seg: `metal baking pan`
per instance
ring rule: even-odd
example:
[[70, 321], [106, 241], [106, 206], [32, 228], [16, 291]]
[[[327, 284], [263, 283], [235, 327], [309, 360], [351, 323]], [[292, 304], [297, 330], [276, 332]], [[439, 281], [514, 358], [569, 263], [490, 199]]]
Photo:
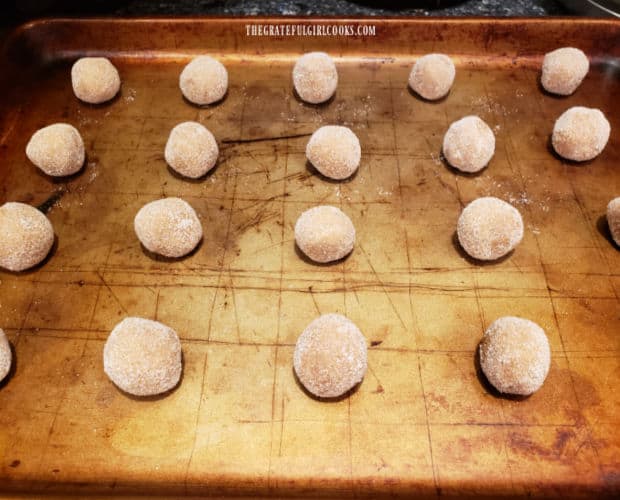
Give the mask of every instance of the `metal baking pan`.
[[[620, 489], [620, 359], [620, 251], [613, 245], [604, 218], [606, 203], [620, 192], [620, 69], [620, 23], [612, 20], [564, 19], [156, 19], [46, 19], [21, 26], [5, 41], [0, 68], [0, 202], [19, 201], [42, 207], [54, 225], [58, 244], [43, 265], [22, 274], [0, 273], [0, 323], [12, 342], [17, 364], [0, 389], [0, 489], [8, 491], [112, 495], [299, 495], [368, 496], [393, 495], [615, 495]], [[185, 369], [180, 386], [166, 397], [136, 400], [119, 393], [102, 371], [102, 346], [111, 328], [127, 314], [153, 318], [172, 326], [181, 335]], [[311, 400], [298, 386], [292, 372], [292, 350], [298, 334], [315, 316], [338, 311], [355, 321], [369, 341], [369, 370], [359, 390], [334, 404]], [[548, 332], [553, 366], [541, 391], [519, 401], [495, 394], [478, 373], [474, 351], [488, 323], [507, 313], [534, 319]], [[465, 203], [485, 194], [507, 199], [521, 211], [525, 224], [525, 239], [509, 258], [485, 266], [468, 260], [454, 242], [455, 221]], [[182, 196], [197, 209], [206, 232], [202, 246], [187, 259], [168, 263], [144, 254], [133, 231], [132, 220], [140, 205], [163, 196]], [[349, 258], [330, 266], [316, 266], [300, 258], [294, 248], [293, 225], [302, 210], [319, 203], [336, 204], [351, 217], [358, 230], [356, 248]], [[600, 108], [611, 122], [612, 136], [602, 155], [583, 166], [564, 162], [549, 151], [549, 134], [558, 115], [574, 104]], [[74, 124], [84, 137], [87, 153], [85, 170], [69, 179], [53, 180], [38, 173], [25, 157], [25, 144], [36, 129], [59, 120]], [[303, 150], [312, 131], [326, 123], [347, 124], [363, 144], [359, 174], [346, 183], [328, 183], [309, 170]], [[204, 179], [192, 183], [174, 176], [166, 167], [162, 152], [170, 129], [183, 120], [197, 120], [211, 129], [222, 148], [218, 166]], [[440, 154], [442, 135], [453, 120], [474, 112], [494, 129], [498, 147], [489, 167], [477, 176], [460, 175], [445, 165]], [[292, 94], [291, 71], [295, 58], [310, 50], [325, 50], [336, 59], [340, 80], [335, 98], [322, 107], [304, 105]], [[109, 56], [122, 75], [122, 93], [111, 103], [94, 107], [79, 102], [72, 93], [69, 76], [71, 62], [83, 55]], [[178, 74], [191, 57], [206, 52], [227, 66], [231, 83], [225, 100], [201, 109], [184, 101], [178, 87]], [[575, 94], [565, 99], [546, 95], [537, 84], [543, 53], [567, 45], [580, 47], [591, 57], [591, 71]], [[427, 52], [446, 52], [457, 62], [456, 82], [448, 97], [436, 103], [422, 102], [406, 88], [413, 60]], [[375, 36], [247, 36], [252, 24], [373, 27]]]

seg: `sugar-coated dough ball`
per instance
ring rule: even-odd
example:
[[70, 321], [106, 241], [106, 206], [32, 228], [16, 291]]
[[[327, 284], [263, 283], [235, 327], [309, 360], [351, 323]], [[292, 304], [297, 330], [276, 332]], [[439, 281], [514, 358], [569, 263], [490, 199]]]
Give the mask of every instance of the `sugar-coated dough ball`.
[[51, 223], [45, 215], [32, 206], [16, 202], [8, 202], [0, 207], [0, 267], [16, 272], [28, 269], [42, 262], [50, 251], [54, 242], [54, 231]]
[[542, 85], [548, 92], [564, 96], [572, 94], [579, 86], [585, 77], [589, 70], [589, 61], [584, 52], [579, 49], [571, 47], [563, 47], [555, 50], [546, 54], [543, 60], [541, 79]]
[[299, 380], [307, 390], [316, 396], [323, 398], [334, 398], [344, 394], [362, 381], [367, 369], [367, 350], [366, 339], [356, 325], [344, 316], [337, 314], [325, 314], [312, 321], [301, 334], [297, 341], [294, 353], [294, 370]]
[[99, 104], [110, 100], [119, 92], [121, 81], [118, 71], [108, 59], [103, 57], [84, 57], [76, 61], [73, 66], [71, 72], [72, 86], [76, 97], [85, 102], [93, 104]]
[[162, 323], [137, 317], [127, 317], [115, 326], [104, 345], [103, 358], [104, 370], [113, 383], [125, 392], [137, 396], [150, 396], [164, 393], [177, 385], [181, 376], [182, 366], [182, 348], [178, 337], [175, 331]]
[[8, 374], [10, 370], [12, 361], [12, 354], [10, 346], [7, 338], [3, 330], [0, 328], [0, 381], [2, 381]]
[[458, 220], [457, 229], [458, 239], [463, 249], [472, 257], [479, 260], [496, 260], [507, 254], [519, 244], [523, 237], [524, 228], [522, 218], [518, 210], [507, 202], [493, 197], [482, 197], [473, 201], [464, 208]]
[[83, 140], [78, 130], [74, 127], [65, 123], [57, 123], [45, 127], [34, 133], [26, 147], [26, 154], [30, 161], [48, 175], [53, 176], [67, 176], [78, 172], [84, 164], [85, 158], [85, 153]]
[[303, 55], [297, 60], [293, 70], [293, 81], [295, 89], [302, 100], [309, 103], [316, 104], [322, 103], [330, 99], [334, 94], [336, 90], [338, 82], [338, 75], [336, 67], [333, 61], [329, 55], [323, 52], [311, 52]]
[[208, 129], [198, 122], [185, 122], [173, 127], [165, 147], [165, 159], [169, 166], [180, 174], [190, 178], [198, 178], [204, 175], [215, 166], [219, 152], [218, 146], [214, 136]]
[[429, 54], [422, 57], [415, 62], [409, 77], [409, 85], [415, 92], [424, 98], [430, 100], [437, 100], [447, 95], [454, 81], [455, 75], [455, 67], [451, 59], [447, 55], [441, 54]]
[[450, 165], [464, 172], [472, 173], [480, 171], [488, 164], [495, 152], [495, 138], [492, 130], [484, 121], [477, 116], [467, 116], [452, 123], [444, 136], [443, 145], [443, 153]]
[[191, 252], [198, 244], [202, 238], [203, 234], [202, 226], [193, 208], [182, 199], [170, 197], [148, 203], [141, 208], [135, 217], [134, 226], [136, 234], [141, 243], [151, 252], [171, 258], [181, 257]]
[[484, 335], [479, 347], [481, 368], [489, 382], [499, 391], [503, 393], [524, 396], [534, 393], [543, 385], [550, 368], [550, 348], [546, 334], [540, 326], [529, 320], [516, 317], [506, 316], [498, 319], [489, 326]]
[[564, 158], [575, 161], [585, 161], [593, 159], [601, 153], [606, 145], [610, 136], [610, 125], [604, 114], [599, 109], [577, 106], [569, 109], [560, 116], [555, 123], [552, 134], [552, 144], [556, 152]]
[[617, 197], [609, 202], [607, 209], [607, 220], [608, 224], [612, 237], [617, 245], [620, 247], [620, 197]]
[[325, 263], [341, 259], [352, 251], [355, 241], [356, 232], [352, 222], [348, 216], [337, 207], [324, 205], [314, 207], [303, 212], [298, 219], [295, 226], [295, 239], [298, 246], [309, 258], [316, 262]]
[[224, 65], [217, 60], [209, 56], [199, 56], [190, 61], [181, 72], [179, 84], [183, 95], [191, 102], [198, 105], [205, 105], [214, 103], [221, 100], [226, 94], [228, 87], [228, 74]]
[[306, 157], [318, 171], [325, 176], [333, 179], [340, 180], [350, 177], [359, 167], [361, 156], [361, 146], [358, 138], [348, 127], [330, 125], [321, 127], [313, 133], [306, 147]]

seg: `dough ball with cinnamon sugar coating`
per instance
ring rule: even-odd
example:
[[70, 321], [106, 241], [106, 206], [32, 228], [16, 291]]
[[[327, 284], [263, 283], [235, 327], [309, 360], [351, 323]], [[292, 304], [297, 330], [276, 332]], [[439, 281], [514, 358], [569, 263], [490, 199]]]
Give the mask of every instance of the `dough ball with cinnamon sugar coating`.
[[574, 93], [581, 83], [589, 71], [589, 60], [585, 53], [579, 49], [571, 47], [563, 47], [550, 52], [546, 54], [543, 60], [541, 78], [541, 84], [548, 92], [564, 96]]
[[99, 104], [111, 100], [119, 92], [121, 83], [120, 76], [118, 71], [108, 58], [100, 57], [84, 57], [77, 60], [72, 67], [71, 73], [72, 85], [76, 97], [85, 102], [93, 104]]
[[208, 129], [198, 122], [185, 122], [179, 124], [172, 129], [165, 147], [165, 160], [172, 169], [184, 176], [195, 179], [203, 176], [215, 166], [219, 152], [218, 146], [214, 136]]
[[12, 354], [9, 342], [3, 330], [0, 328], [0, 382], [7, 376], [10, 370], [12, 362]]
[[453, 122], [446, 133], [443, 140], [443, 154], [450, 165], [464, 172], [471, 173], [478, 172], [488, 165], [495, 151], [495, 137], [490, 127], [480, 117], [471, 115]]
[[202, 226], [193, 208], [186, 202], [179, 198], [170, 197], [148, 203], [141, 208], [134, 219], [134, 228], [140, 242], [151, 252], [171, 258], [178, 258], [188, 254], [196, 247], [202, 238], [203, 234]]
[[180, 74], [179, 85], [183, 95], [191, 102], [198, 105], [203, 105], [212, 104], [222, 99], [226, 94], [228, 87], [228, 74], [226, 69], [222, 63], [212, 57], [204, 55], [195, 58], [187, 64]]
[[296, 343], [293, 361], [295, 372], [299, 380], [307, 390], [316, 396], [323, 398], [335, 398], [344, 394], [362, 381], [367, 369], [367, 348], [366, 339], [356, 325], [344, 316], [337, 314], [325, 314], [312, 321], [301, 334]]
[[419, 95], [428, 100], [437, 100], [447, 95], [454, 81], [456, 72], [454, 64], [449, 56], [442, 54], [428, 54], [416, 60], [409, 77], [409, 85]]
[[541, 327], [532, 321], [518, 317], [506, 316], [498, 319], [489, 326], [484, 335], [479, 347], [481, 368], [489, 382], [500, 392], [508, 394], [527, 396], [537, 391], [543, 384], [549, 371], [551, 354], [547, 336]]
[[593, 159], [603, 151], [610, 137], [610, 125], [605, 116], [599, 109], [576, 106], [564, 112], [555, 123], [552, 134], [552, 144], [555, 151], [564, 158], [574, 161], [587, 161]]
[[26, 204], [15, 202], [8, 202], [0, 207], [0, 266], [14, 272], [24, 271], [40, 263], [49, 254], [54, 242], [54, 231], [51, 223], [45, 215], [35, 208]]
[[609, 202], [606, 213], [608, 225], [613, 239], [618, 247], [620, 247], [620, 197], [617, 197]]
[[473, 201], [464, 208], [458, 220], [457, 229], [458, 239], [463, 249], [472, 257], [479, 260], [496, 260], [511, 252], [522, 240], [524, 231], [522, 218], [518, 210], [508, 203], [495, 197], [482, 197]]
[[115, 326], [111, 332], [105, 344], [103, 354], [103, 363], [105, 372], [115, 385], [127, 393], [137, 396], [151, 396], [163, 393], [175, 387], [179, 382], [182, 370], [182, 348], [176, 332], [164, 324], [151, 320], [135, 317], [127, 317]]
[[69, 176], [79, 171], [85, 163], [85, 150], [83, 140], [78, 130], [74, 127], [65, 123], [56, 123], [40, 129], [34, 133], [26, 147], [26, 154], [29, 160], [46, 174], [55, 177]]
[[330, 99], [334, 94], [336, 90], [338, 82], [338, 75], [336, 67], [333, 61], [329, 55], [323, 52], [311, 52], [303, 55], [297, 60], [293, 70], [293, 83], [299, 97], [304, 101], [313, 104], [317, 104], [322, 103]]
[[311, 208], [302, 213], [295, 224], [295, 239], [298, 246], [309, 258], [316, 262], [325, 263], [338, 260], [349, 254], [352, 250], [355, 242], [356, 232], [352, 222], [348, 216], [337, 207], [324, 205]]
[[358, 168], [361, 158], [361, 148], [359, 140], [352, 130], [343, 126], [326, 125], [319, 128], [312, 135], [306, 147], [306, 157], [320, 173], [329, 178], [337, 180], [343, 180], [353, 175]]

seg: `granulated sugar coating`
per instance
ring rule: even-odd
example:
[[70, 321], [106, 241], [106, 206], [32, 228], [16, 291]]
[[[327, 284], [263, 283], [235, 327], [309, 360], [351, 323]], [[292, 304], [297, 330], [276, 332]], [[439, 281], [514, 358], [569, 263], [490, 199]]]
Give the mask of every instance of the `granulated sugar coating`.
[[8, 374], [10, 370], [12, 361], [12, 354], [10, 346], [7, 338], [3, 330], [0, 328], [0, 381], [2, 381]]
[[491, 324], [485, 333], [479, 347], [481, 368], [489, 382], [499, 391], [503, 393], [524, 396], [534, 393], [543, 385], [550, 368], [550, 349], [547, 337], [542, 328], [532, 321], [516, 317], [506, 316], [498, 319]]
[[494, 260], [502, 257], [515, 248], [522, 241], [524, 229], [522, 218], [518, 210], [507, 202], [493, 197], [482, 197], [473, 201], [464, 208], [458, 220], [457, 229], [457, 236], [462, 247], [471, 257], [481, 260]]
[[212, 133], [204, 126], [196, 122], [185, 122], [173, 127], [165, 147], [165, 159], [169, 166], [180, 174], [190, 178], [198, 178], [204, 175], [215, 166], [219, 152], [217, 143]]
[[114, 327], [105, 344], [103, 354], [104, 371], [116, 386], [126, 392], [138, 396], [149, 396], [158, 394], [168, 391], [178, 384], [182, 369], [182, 351], [180, 342], [176, 332], [164, 324], [151, 320], [135, 317], [127, 317]]
[[607, 220], [608, 224], [612, 237], [617, 245], [620, 247], [620, 197], [617, 197], [609, 202], [607, 209]]
[[541, 79], [541, 83], [547, 92], [565, 96], [574, 93], [585, 77], [589, 70], [589, 61], [584, 52], [576, 48], [570, 47], [563, 47], [555, 50], [546, 54], [543, 60]]
[[72, 85], [75, 95], [82, 101], [93, 104], [97, 104], [105, 102], [113, 98], [119, 92], [121, 82], [119, 74], [117, 70], [114, 66], [107, 58], [99, 57], [84, 57], [76, 61], [73, 66], [71, 72]]
[[349, 217], [337, 207], [323, 205], [314, 207], [302, 213], [295, 224], [295, 239], [298, 246], [309, 258], [316, 262], [325, 263], [341, 259], [352, 251], [355, 241], [356, 231]]
[[306, 147], [306, 155], [308, 159], [317, 170], [325, 176], [333, 179], [340, 180], [350, 177], [358, 168], [361, 157], [361, 147], [358, 138], [348, 127], [329, 125], [321, 127], [313, 133]]
[[569, 109], [560, 116], [555, 123], [552, 134], [552, 144], [556, 152], [564, 158], [575, 161], [585, 161], [593, 159], [601, 153], [605, 147], [610, 136], [610, 124], [604, 115], [599, 109], [577, 106]]
[[424, 98], [430, 100], [437, 100], [447, 95], [454, 81], [455, 75], [455, 67], [452, 61], [447, 55], [441, 54], [429, 54], [422, 57], [415, 62], [409, 77], [409, 85], [415, 92]]
[[209, 56], [200, 56], [195, 58], [185, 66], [181, 73], [179, 83], [182, 94], [191, 102], [198, 105], [205, 105], [214, 103], [220, 100], [225, 96], [228, 86], [228, 74], [224, 65], [215, 59]]
[[444, 136], [443, 145], [443, 153], [450, 165], [462, 171], [471, 173], [480, 171], [490, 162], [495, 150], [495, 138], [492, 130], [483, 120], [476, 116], [467, 116], [452, 123]]
[[366, 339], [356, 325], [344, 316], [337, 314], [325, 314], [312, 321], [301, 334], [296, 343], [293, 362], [295, 372], [299, 380], [308, 391], [321, 398], [334, 398], [344, 394], [362, 381], [367, 369], [367, 350]]
[[312, 52], [305, 54], [298, 59], [293, 70], [293, 83], [298, 95], [303, 101], [314, 104], [322, 103], [330, 99], [334, 94], [336, 90], [338, 82], [338, 75], [336, 67], [333, 61], [329, 55], [323, 52]]
[[53, 176], [67, 176], [78, 172], [84, 164], [85, 158], [84, 144], [80, 134], [76, 128], [66, 123], [57, 123], [45, 127], [34, 133], [26, 147], [26, 154], [30, 161], [48, 175]]
[[141, 243], [150, 251], [167, 257], [176, 258], [186, 255], [196, 247], [202, 238], [203, 234], [202, 226], [194, 210], [188, 203], [181, 199], [171, 197], [150, 202], [143, 206], [136, 215], [134, 222], [135, 231]]
[[49, 254], [54, 242], [54, 231], [51, 223], [45, 215], [35, 208], [23, 203], [9, 202], [0, 207], [0, 267], [16, 272], [28, 269], [40, 263]]

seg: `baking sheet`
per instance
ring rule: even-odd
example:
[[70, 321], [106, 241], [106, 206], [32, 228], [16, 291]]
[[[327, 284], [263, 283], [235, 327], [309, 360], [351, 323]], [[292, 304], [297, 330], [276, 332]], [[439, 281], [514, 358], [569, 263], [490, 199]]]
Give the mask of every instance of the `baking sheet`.
[[[0, 389], [0, 489], [105, 494], [151, 493], [172, 495], [225, 494], [272, 495], [489, 494], [614, 494], [620, 489], [619, 384], [620, 378], [620, 252], [611, 242], [603, 215], [608, 200], [620, 194], [619, 92], [620, 23], [594, 20], [433, 20], [393, 19], [286, 21], [295, 24], [368, 24], [376, 26], [376, 37], [248, 37], [247, 23], [282, 23], [275, 19], [147, 19], [143, 20], [47, 20], [20, 27], [5, 44], [0, 89], [0, 201], [20, 201], [45, 208], [58, 236], [53, 255], [40, 267], [18, 275], [0, 271], [0, 326], [7, 332], [16, 356], [14, 371]], [[153, 318], [174, 327], [183, 341], [184, 371], [180, 386], [166, 397], [138, 400], [119, 393], [102, 371], [102, 346], [111, 328], [127, 314]], [[331, 311], [348, 315], [369, 340], [369, 369], [363, 384], [348, 398], [331, 404], [311, 400], [298, 386], [291, 370], [295, 338], [315, 316]], [[532, 318], [548, 332], [553, 365], [543, 389], [524, 401], [500, 397], [479, 376], [474, 353], [486, 325], [506, 314]], [[508, 259], [483, 266], [469, 260], [455, 243], [454, 232], [460, 209], [473, 198], [494, 194], [516, 205], [526, 222], [523, 242]], [[163, 196], [181, 196], [194, 206], [203, 222], [205, 237], [199, 251], [180, 261], [155, 260], [142, 251], [131, 224], [141, 205]], [[301, 211], [320, 202], [340, 206], [353, 220], [359, 235], [350, 258], [330, 266], [314, 266], [295, 253], [292, 227]], [[601, 108], [611, 122], [612, 136], [602, 156], [582, 166], [563, 162], [549, 151], [548, 137], [556, 117], [573, 104]], [[60, 120], [78, 127], [88, 150], [85, 170], [70, 179], [51, 180], [28, 162], [23, 149], [34, 130]], [[222, 149], [218, 167], [197, 183], [177, 178], [166, 167], [162, 152], [171, 127], [184, 120], [197, 120], [212, 130]], [[305, 161], [305, 144], [316, 127], [335, 123], [350, 126], [362, 141], [362, 162], [357, 176], [337, 184], [319, 179]], [[496, 132], [497, 151], [488, 169], [475, 176], [459, 175], [439, 157], [443, 134], [452, 121], [472, 112], [481, 116]], [[304, 105], [293, 96], [290, 74], [296, 56], [308, 50], [326, 50], [335, 57], [340, 79], [336, 97], [323, 107]], [[543, 93], [536, 82], [543, 53], [561, 45], [578, 45], [592, 57], [592, 70], [575, 95], [560, 99]], [[68, 73], [73, 59], [85, 54], [109, 56], [122, 74], [122, 94], [101, 107], [82, 104], [72, 94]], [[230, 87], [224, 102], [198, 109], [183, 100], [176, 83], [184, 63], [203, 51], [219, 58], [229, 70]], [[418, 55], [433, 51], [449, 53], [457, 63], [457, 80], [448, 98], [437, 103], [421, 102], [406, 87], [410, 67]]]

